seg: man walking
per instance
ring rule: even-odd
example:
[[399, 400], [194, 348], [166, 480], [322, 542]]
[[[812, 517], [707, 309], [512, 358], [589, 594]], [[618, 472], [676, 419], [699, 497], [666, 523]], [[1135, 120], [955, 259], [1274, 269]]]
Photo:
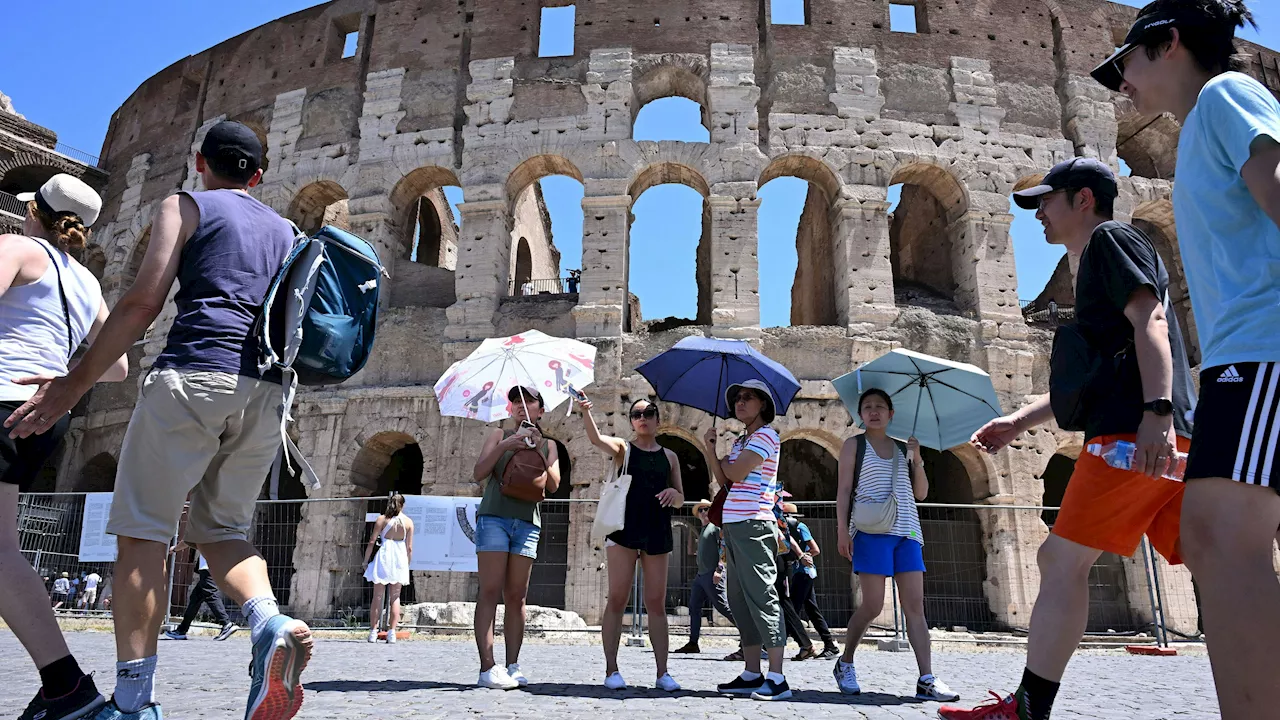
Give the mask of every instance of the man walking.
[[53, 608], [57, 609], [67, 604], [71, 589], [71, 584], [69, 578], [69, 573], [63, 572], [53, 583], [51, 599], [53, 604]]
[[785, 502], [782, 507], [784, 518], [795, 556], [790, 573], [790, 598], [796, 613], [802, 618], [807, 616], [824, 644], [824, 649], [818, 654], [817, 658], [830, 658], [840, 654], [840, 650], [835, 643], [832, 633], [817, 604], [815, 586], [817, 573], [815, 557], [820, 553], [820, 549], [809, 528], [800, 520], [797, 505]]
[[1280, 315], [1280, 104], [1265, 86], [1242, 72], [1234, 37], [1236, 29], [1254, 21], [1243, 0], [1159, 0], [1142, 8], [1122, 47], [1092, 73], [1104, 86], [1127, 95], [1144, 117], [1172, 113], [1181, 124], [1173, 202], [1180, 249], [1202, 349], [1200, 394], [1186, 475], [1186, 509], [1182, 518], [1183, 551], [1199, 587], [1205, 633], [1222, 717], [1227, 720], [1275, 720], [1280, 714], [1274, 691], [1277, 649], [1280, 645], [1280, 588], [1271, 557], [1280, 517], [1280, 334], [1276, 332]]
[[102, 579], [96, 572], [90, 572], [84, 577], [83, 592], [80, 608], [87, 610], [94, 610], [97, 602], [98, 587]]
[[[1135, 552], [1144, 533], [1170, 564], [1182, 563], [1178, 543], [1184, 483], [1161, 477], [1175, 448], [1187, 451], [1192, 403], [1189, 371], [1176, 316], [1165, 312], [1169, 275], [1149, 239], [1135, 228], [1112, 220], [1112, 207], [1119, 190], [1112, 170], [1096, 160], [1075, 157], [1052, 168], [1040, 185], [1014, 194], [1018, 206], [1036, 210], [1049, 244], [1060, 244], [1080, 260], [1076, 286], [1076, 326], [1059, 329], [1059, 334], [1075, 332], [1102, 361], [1087, 383], [1082, 416], [1087, 446], [1124, 440], [1137, 444], [1131, 470], [1116, 468], [1087, 451], [1079, 456], [1054, 528], [1037, 555], [1042, 582], [1030, 622], [1026, 665], [1020, 686], [1012, 695], [972, 710], [943, 705], [938, 714], [946, 720], [1048, 720], [1066, 666], [1083, 636], [1088, 621], [1088, 571], [1104, 550], [1128, 557]], [[1060, 406], [1067, 387], [1055, 375], [1049, 393], [1011, 415], [993, 420], [974, 434], [973, 444], [991, 454], [1007, 446], [1023, 432], [1056, 417], [1049, 399], [1057, 393]]]
[[176, 629], [165, 631], [165, 637], [172, 640], [187, 640], [187, 632], [198, 614], [201, 605], [206, 605], [221, 628], [215, 639], [219, 641], [225, 640], [241, 628], [231, 620], [224, 606], [219, 589], [212, 579], [207, 562], [202, 554], [197, 553], [198, 565], [196, 578], [192, 584], [184, 617]]
[[690, 597], [690, 639], [688, 643], [672, 652], [687, 654], [700, 653], [699, 642], [703, 610], [708, 603], [733, 623], [733, 616], [728, 606], [723, 583], [723, 573], [720, 564], [721, 531], [709, 521], [710, 501], [701, 499], [694, 507], [694, 514], [702, 524], [702, 529], [697, 541], [696, 554], [698, 573], [694, 579]]
[[114, 613], [118, 657], [115, 696], [97, 716], [96, 720], [149, 720], [161, 717], [153, 693], [158, 631], [166, 611], [164, 561], [189, 492], [191, 504], [185, 539], [206, 557], [212, 580], [240, 604], [247, 616], [253, 647], [246, 720], [286, 720], [295, 716], [303, 701], [300, 675], [313, 649], [308, 625], [280, 614], [262, 557], [247, 540], [256, 500], [280, 445], [282, 390], [278, 373], [260, 374], [254, 325], [269, 285], [294, 243], [291, 225], [247, 192], [261, 180], [262, 143], [242, 124], [223, 121], [209, 130], [194, 161], [206, 191], [177, 193], [163, 201], [152, 224], [151, 240], [137, 277], [80, 363], [67, 375], [47, 384], [6, 422], [19, 437], [42, 431], [73, 406], [113, 361], [129, 350], [158, 315], [176, 278], [181, 285], [174, 299], [178, 310], [164, 350], [145, 379], [123, 443], [108, 529], [118, 540]]

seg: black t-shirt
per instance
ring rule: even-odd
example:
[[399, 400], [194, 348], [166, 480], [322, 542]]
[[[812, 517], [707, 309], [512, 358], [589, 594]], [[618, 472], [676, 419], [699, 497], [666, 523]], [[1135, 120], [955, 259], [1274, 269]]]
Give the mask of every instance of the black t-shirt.
[[[1081, 257], [1076, 283], [1076, 323], [1086, 340], [1107, 359], [1125, 350], [1125, 360], [1119, 364], [1119, 376], [1099, 381], [1104, 387], [1090, 389], [1091, 402], [1085, 437], [1136, 432], [1142, 419], [1144, 399], [1134, 342], [1134, 328], [1123, 312], [1135, 291], [1146, 286], [1163, 302], [1170, 281], [1166, 269], [1150, 240], [1137, 228], [1110, 220], [1096, 228]], [[1193, 405], [1189, 365], [1176, 313], [1166, 305], [1166, 313], [1173, 367], [1174, 430], [1183, 437], [1191, 437], [1191, 424], [1186, 416]]]

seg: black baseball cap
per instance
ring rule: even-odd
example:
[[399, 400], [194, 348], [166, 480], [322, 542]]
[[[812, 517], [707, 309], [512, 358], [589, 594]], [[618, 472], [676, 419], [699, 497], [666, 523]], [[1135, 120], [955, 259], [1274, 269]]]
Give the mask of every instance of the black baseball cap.
[[1123, 79], [1123, 73], [1119, 63], [1126, 56], [1143, 45], [1143, 41], [1151, 32], [1176, 26], [1201, 25], [1206, 21], [1203, 16], [1175, 8], [1156, 10], [1154, 2], [1143, 8], [1126, 36], [1124, 43], [1110, 56], [1090, 73], [1094, 79], [1112, 91], [1119, 92]]
[[201, 146], [200, 152], [218, 174], [234, 179], [248, 179], [261, 167], [263, 151], [262, 144], [255, 132], [244, 124], [232, 121], [223, 121], [212, 127], [206, 134]]
[[1118, 196], [1118, 184], [1113, 171], [1105, 164], [1095, 159], [1076, 157], [1055, 165], [1044, 177], [1038, 185], [1013, 194], [1015, 202], [1019, 207], [1029, 210], [1038, 209], [1041, 196], [1057, 190], [1090, 188], [1096, 196], [1114, 199]]

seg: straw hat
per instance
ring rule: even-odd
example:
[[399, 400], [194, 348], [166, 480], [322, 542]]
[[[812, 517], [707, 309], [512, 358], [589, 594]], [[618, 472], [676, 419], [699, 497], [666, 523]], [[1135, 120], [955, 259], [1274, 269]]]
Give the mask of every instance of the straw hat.
[[798, 507], [793, 503], [782, 503], [782, 511], [784, 515], [796, 517], [804, 517], [798, 511]]

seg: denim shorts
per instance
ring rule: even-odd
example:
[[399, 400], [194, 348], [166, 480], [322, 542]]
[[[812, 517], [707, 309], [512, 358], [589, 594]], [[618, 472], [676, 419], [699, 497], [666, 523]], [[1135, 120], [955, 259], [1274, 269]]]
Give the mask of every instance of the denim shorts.
[[909, 538], [894, 535], [857, 532], [853, 538], [852, 567], [854, 573], [877, 575], [888, 577], [907, 572], [925, 572], [925, 567], [921, 544]]
[[536, 559], [540, 533], [540, 528], [532, 523], [521, 519], [503, 517], [491, 515], [482, 515], [477, 518], [476, 533], [476, 552], [502, 552]]

